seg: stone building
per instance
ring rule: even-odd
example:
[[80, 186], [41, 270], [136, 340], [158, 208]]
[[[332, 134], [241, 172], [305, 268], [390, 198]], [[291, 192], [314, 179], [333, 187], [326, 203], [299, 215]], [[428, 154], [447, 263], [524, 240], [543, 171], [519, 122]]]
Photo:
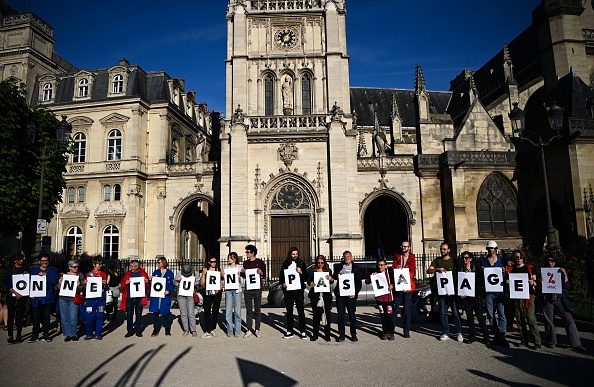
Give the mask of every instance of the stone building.
[[[487, 241], [495, 238], [503, 249], [544, 243], [546, 202], [540, 149], [520, 140], [508, 117], [515, 104], [526, 112], [526, 138], [547, 142], [553, 134], [546, 124], [546, 107], [556, 102], [564, 111], [563, 129], [545, 150], [552, 220], [562, 247], [576, 248], [594, 233], [592, 223], [594, 154], [593, 84], [594, 80], [594, 6], [592, 0], [545, 1], [533, 11], [533, 22], [480, 69], [464, 69], [451, 83], [449, 91], [430, 91], [420, 65], [410, 73], [415, 85], [410, 89], [350, 87], [345, 0], [229, 0], [227, 9], [226, 116], [221, 120], [195, 99], [195, 92], [185, 91], [183, 81], [169, 77], [164, 71], [148, 72], [123, 60], [109, 69], [77, 70], [57, 58], [47, 46], [44, 56], [32, 45], [53, 45], [50, 26], [42, 29], [35, 14], [11, 15], [2, 8], [4, 20], [0, 28], [2, 79], [13, 76], [26, 82], [32, 93], [31, 104], [45, 104], [58, 114], [67, 114], [74, 128], [75, 151], [66, 175], [68, 186], [52, 229], [55, 249], [82, 240], [82, 251], [105, 254], [109, 241], [118, 235], [118, 257], [190, 257], [241, 252], [249, 242], [258, 245], [260, 257], [284, 257], [290, 246], [298, 246], [303, 256], [338, 255], [348, 249], [355, 255], [376, 256], [380, 250], [389, 255], [407, 238], [417, 253], [435, 253], [444, 239], [456, 250], [482, 251]], [[45, 57], [43, 70], [27, 64]], [[13, 38], [18, 29], [23, 36], [41, 36], [27, 40]]]

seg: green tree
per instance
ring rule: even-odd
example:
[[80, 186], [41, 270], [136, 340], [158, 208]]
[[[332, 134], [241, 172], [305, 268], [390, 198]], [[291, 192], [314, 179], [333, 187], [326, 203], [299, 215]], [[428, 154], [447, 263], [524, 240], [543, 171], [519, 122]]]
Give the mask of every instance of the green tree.
[[[56, 128], [59, 121], [52, 112], [42, 107], [29, 108], [25, 98], [25, 85], [17, 85], [13, 79], [0, 82], [0, 233], [7, 235], [15, 235], [22, 230], [24, 237], [23, 246], [25, 250], [32, 249], [32, 241], [36, 233], [36, 223], [38, 207], [39, 186], [41, 163], [30, 153], [53, 155], [45, 164], [45, 170], [43, 196], [43, 217], [48, 220], [52, 218], [57, 204], [62, 201], [62, 193], [65, 187], [65, 180], [62, 174], [66, 171], [67, 155], [58, 151], [59, 145], [56, 139]], [[37, 129], [34, 144], [29, 144], [27, 133], [32, 124]]]

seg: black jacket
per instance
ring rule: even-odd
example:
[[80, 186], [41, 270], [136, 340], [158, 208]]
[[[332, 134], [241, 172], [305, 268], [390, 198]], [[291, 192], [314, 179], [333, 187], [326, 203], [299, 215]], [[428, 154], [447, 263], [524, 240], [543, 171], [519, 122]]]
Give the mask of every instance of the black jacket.
[[[357, 298], [360, 291], [362, 287], [362, 282], [364, 278], [364, 274], [362, 269], [356, 264], [352, 262], [352, 274], [354, 274], [355, 282], [355, 298]], [[340, 271], [342, 271], [345, 264], [345, 262], [343, 261], [335, 265], [333, 271], [335, 280], [338, 280]], [[336, 297], [340, 297], [340, 291], [339, 286], [336, 286], [334, 290]]]
[[[300, 278], [301, 289], [305, 289], [305, 283], [307, 279], [307, 268], [304, 262], [302, 261], [296, 266], [301, 269]], [[284, 271], [291, 265], [293, 261], [289, 261], [285, 260], [281, 268], [279, 275], [279, 282], [282, 284], [286, 283], [285, 278]]]

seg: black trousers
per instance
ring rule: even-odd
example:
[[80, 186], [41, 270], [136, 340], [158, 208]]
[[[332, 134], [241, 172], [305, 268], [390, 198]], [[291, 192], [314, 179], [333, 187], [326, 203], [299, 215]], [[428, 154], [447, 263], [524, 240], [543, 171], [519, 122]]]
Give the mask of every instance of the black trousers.
[[[332, 303], [332, 293], [317, 293], [319, 294], [311, 299], [311, 304], [313, 312], [313, 330], [312, 335], [315, 339], [318, 337], [320, 328], [320, 321], [322, 317], [322, 314], [325, 314], [327, 324], [324, 327], [324, 331], [325, 339], [330, 340], [331, 309]], [[317, 305], [320, 295], [321, 294], [323, 298], [324, 308], [318, 307]]]
[[217, 325], [220, 306], [223, 292], [220, 291], [214, 295], [207, 295], [204, 297], [203, 308], [204, 308], [205, 332], [210, 332], [215, 330]]
[[33, 324], [32, 337], [34, 338], [38, 338], [42, 326], [43, 329], [43, 338], [49, 338], [50, 322], [50, 316], [51, 310], [55, 308], [55, 304], [52, 303], [48, 304], [42, 304], [40, 301], [37, 307], [32, 306], [31, 310], [32, 314], [32, 326]]
[[17, 337], [21, 337], [22, 330], [24, 323], [24, 319], [28, 297], [22, 297], [19, 299], [13, 297], [11, 293], [8, 293], [6, 297], [6, 301], [8, 312], [8, 336], [13, 336], [14, 328], [16, 323], [16, 331]]
[[305, 316], [304, 309], [304, 294], [302, 289], [288, 291], [283, 288], [284, 297], [286, 310], [287, 328], [287, 332], [292, 332], [294, 325], [294, 305], [295, 305], [297, 309], [299, 320], [299, 329], [300, 333], [306, 332]]

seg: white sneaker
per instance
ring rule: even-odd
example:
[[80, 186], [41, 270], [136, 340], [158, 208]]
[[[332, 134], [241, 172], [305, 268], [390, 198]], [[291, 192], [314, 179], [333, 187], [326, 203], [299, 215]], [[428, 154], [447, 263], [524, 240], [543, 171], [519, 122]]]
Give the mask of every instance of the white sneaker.
[[446, 334], [442, 334], [439, 339], [440, 341], [444, 341], [449, 340], [449, 336]]
[[212, 335], [208, 332], [206, 332], [202, 334], [201, 337], [202, 338], [210, 338], [211, 336]]
[[254, 335], [256, 336], [254, 337], [261, 338], [262, 336], [259, 330], [255, 330]]
[[300, 334], [300, 338], [303, 340], [307, 340], [308, 339], [306, 334], [305, 332], [301, 332]]
[[233, 334], [231, 333], [227, 333], [227, 337], [233, 337]]
[[251, 336], [252, 336], [252, 334], [250, 330], [249, 330], [244, 334], [243, 338], [247, 338]]
[[464, 338], [463, 340], [463, 336], [462, 333], [458, 333], [457, 336], [457, 341], [459, 342], [463, 342]]
[[288, 339], [293, 337], [293, 333], [291, 332], [286, 332], [283, 337], [283, 339]]
[[217, 337], [217, 335], [215, 331], [211, 331], [210, 334], [211, 336], [216, 337]]

